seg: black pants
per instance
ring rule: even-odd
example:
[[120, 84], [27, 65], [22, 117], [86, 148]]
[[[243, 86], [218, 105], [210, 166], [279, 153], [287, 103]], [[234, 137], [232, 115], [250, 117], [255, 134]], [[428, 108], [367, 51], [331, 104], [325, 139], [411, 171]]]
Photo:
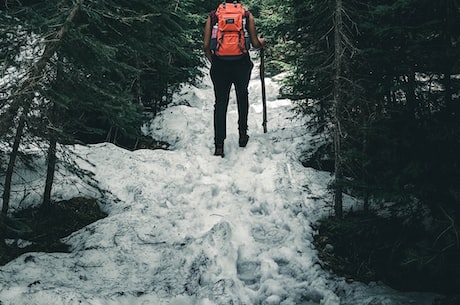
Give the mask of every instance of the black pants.
[[213, 58], [210, 73], [214, 88], [215, 99], [214, 114], [214, 139], [216, 147], [221, 147], [226, 137], [226, 117], [229, 100], [230, 91], [232, 84], [235, 86], [238, 110], [238, 128], [240, 133], [246, 133], [247, 129], [248, 111], [249, 107], [248, 98], [248, 86], [253, 65], [249, 55], [237, 60], [223, 60], [216, 57]]

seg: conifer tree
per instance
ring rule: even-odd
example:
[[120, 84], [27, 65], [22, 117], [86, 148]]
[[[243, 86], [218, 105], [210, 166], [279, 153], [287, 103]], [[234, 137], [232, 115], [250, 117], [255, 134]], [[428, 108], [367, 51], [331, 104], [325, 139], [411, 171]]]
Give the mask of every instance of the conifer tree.
[[[362, 198], [367, 208], [378, 201], [393, 202], [396, 209], [411, 208], [405, 223], [419, 224], [421, 219], [426, 219], [426, 207], [430, 212], [429, 219], [433, 220], [426, 242], [433, 245], [429, 250], [433, 255], [427, 255], [427, 249], [410, 249], [412, 257], [404, 257], [419, 269], [436, 269], [437, 274], [460, 275], [459, 267], [448, 257], [458, 257], [458, 240], [460, 209], [460, 171], [458, 166], [460, 123], [459, 115], [460, 79], [460, 6], [455, 0], [431, 1], [404, 0], [388, 1], [384, 0], [370, 1], [346, 1], [341, 22], [334, 21], [332, 12], [337, 8], [338, 1], [293, 1], [294, 16], [289, 38], [294, 42], [295, 55], [287, 58], [295, 69], [282, 93], [297, 101], [298, 109], [310, 117], [309, 127], [318, 135], [329, 136], [321, 145], [314, 145], [309, 157], [320, 159], [329, 158], [341, 150], [341, 156], [335, 156], [335, 161], [341, 160], [344, 178], [334, 185], [337, 192], [341, 186], [355, 197]], [[345, 48], [341, 53], [336, 39], [338, 27], [331, 26], [341, 23], [347, 34], [342, 36]], [[333, 144], [333, 134], [342, 142]], [[341, 58], [343, 54], [341, 65], [333, 59]], [[340, 91], [341, 97], [335, 97]]]
[[348, 132], [348, 127], [345, 123], [346, 117], [355, 106], [354, 86], [352, 71], [352, 55], [355, 51], [352, 41], [353, 29], [353, 23], [347, 10], [342, 1], [325, 1], [320, 3], [313, 1], [293, 1], [295, 12], [294, 26], [297, 30], [293, 34], [292, 40], [296, 42], [297, 53], [293, 63], [295, 70], [289, 81], [289, 89], [284, 92], [289, 97], [297, 101], [298, 109], [311, 117], [309, 127], [317, 134], [327, 135], [327, 139], [324, 144], [329, 152], [334, 153], [335, 170], [334, 195], [336, 216], [342, 217], [342, 203], [343, 169], [345, 162], [344, 137]]
[[[161, 99], [184, 82], [192, 81], [198, 72], [200, 60], [197, 52], [188, 50], [191, 44], [190, 17], [181, 5], [191, 4], [191, 0], [172, 3], [168, 1], [81, 0], [75, 1], [65, 0], [37, 1], [28, 2], [6, 1], [2, 4], [2, 14], [0, 24], [9, 38], [1, 41], [2, 69], [7, 70], [15, 69], [15, 76], [7, 75], [15, 82], [1, 82], [2, 140], [15, 133], [10, 153], [3, 194], [2, 227], [8, 210], [12, 176], [21, 141], [25, 132], [49, 140], [48, 159], [49, 165], [45, 194], [46, 202], [50, 196], [57, 143], [74, 143], [79, 139], [85, 141], [93, 134], [98, 139], [110, 130], [115, 130], [124, 135], [137, 135], [143, 120], [143, 104], [148, 102], [140, 98], [149, 90], [154, 98]], [[149, 83], [140, 81], [148, 74], [152, 76]]]

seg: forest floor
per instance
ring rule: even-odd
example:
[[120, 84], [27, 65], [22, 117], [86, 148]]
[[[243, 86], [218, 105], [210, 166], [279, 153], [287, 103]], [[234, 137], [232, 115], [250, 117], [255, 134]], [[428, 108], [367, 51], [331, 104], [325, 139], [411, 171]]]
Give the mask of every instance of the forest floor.
[[[7, 238], [15, 239], [15, 243], [8, 244], [0, 253], [0, 265], [4, 265], [23, 254], [30, 252], [69, 252], [69, 246], [62, 242], [62, 238], [94, 222], [107, 216], [99, 207], [95, 199], [87, 198], [73, 198], [73, 199], [52, 204], [49, 209], [45, 210], [36, 207], [32, 207], [16, 212], [8, 222], [10, 227]], [[368, 283], [384, 280], [387, 284], [396, 288], [404, 288], [403, 285], [408, 283], [407, 277], [414, 276], [410, 274], [404, 275], [399, 274], [399, 277], [385, 280], [388, 274], [382, 274], [379, 267], [374, 265], [370, 256], [373, 251], [368, 246], [372, 240], [356, 240], [344, 239], [342, 234], [338, 234], [336, 230], [327, 225], [320, 225], [319, 234], [315, 235], [314, 243], [318, 251], [318, 255], [324, 268], [344, 278], [350, 283], [356, 281]], [[460, 304], [460, 296], [448, 296], [436, 299], [434, 305], [455, 305]], [[348, 245], [360, 243], [360, 253], [351, 251], [346, 253], [342, 250], [335, 252], [337, 248], [345, 248], [342, 243]], [[418, 287], [414, 284], [410, 289], [423, 290], [427, 287]], [[18, 237], [26, 239], [27, 243], [18, 243]], [[362, 253], [368, 253], [369, 257], [364, 260]], [[415, 278], [410, 280], [415, 283]], [[387, 255], [384, 251], [383, 256]]]
[[365, 283], [376, 282], [382, 282], [391, 287], [400, 291], [416, 291], [435, 292], [446, 295], [434, 300], [433, 305], [460, 305], [460, 296], [455, 286], [455, 279], [445, 274], [439, 276], [439, 270], [430, 269], [426, 267], [413, 264], [406, 264], [407, 254], [419, 244], [425, 243], [426, 232], [422, 232], [420, 228], [404, 224], [404, 220], [378, 216], [370, 212], [354, 212], [346, 215], [341, 221], [332, 217], [322, 219], [317, 226], [318, 234], [314, 236], [314, 244], [318, 252], [323, 268], [345, 279], [349, 283], [357, 281]]
[[[278, 98], [279, 84], [277, 80], [266, 79], [269, 133], [261, 132], [260, 79], [254, 78], [250, 85], [250, 141], [244, 149], [238, 147], [237, 108], [233, 96], [228, 113], [228, 133], [225, 158], [213, 157], [212, 120], [214, 94], [207, 76], [198, 87], [187, 86], [175, 97], [173, 105], [154, 118], [144, 129], [145, 135], [171, 144], [170, 149], [128, 151], [110, 143], [68, 147], [80, 167], [93, 173], [98, 189], [91, 189], [78, 178], [63, 170], [59, 174], [53, 187], [53, 198], [66, 199], [80, 197], [100, 198], [100, 190], [107, 190], [108, 194], [100, 199], [72, 205], [72, 200], [53, 205], [55, 209], [46, 211], [27, 209], [16, 215], [16, 231], [36, 231], [34, 238], [9, 238], [8, 245], [17, 249], [9, 259], [23, 251], [21, 256], [0, 267], [0, 299], [2, 304], [27, 305], [69, 304], [90, 305], [100, 304], [213, 305], [217, 304], [260, 305], [373, 305], [377, 304], [406, 305], [432, 305], [434, 294], [413, 292], [403, 293], [378, 282], [367, 285], [356, 280], [352, 282], [334, 274], [319, 255], [323, 248], [314, 245], [315, 234], [324, 234], [315, 226], [319, 220], [331, 214], [330, 195], [327, 187], [331, 179], [330, 173], [304, 167], [300, 161], [300, 154], [310, 147], [311, 137], [305, 130], [304, 119], [295, 116], [291, 101]], [[27, 189], [42, 189], [41, 169], [32, 173], [24, 168]], [[12, 209], [39, 202], [41, 194], [32, 191], [27, 199], [17, 198]], [[41, 249], [27, 248], [40, 239]], [[36, 160], [38, 167], [45, 168], [45, 160]], [[352, 205], [355, 201], [348, 196], [345, 203]], [[337, 255], [338, 246], [329, 240]], [[24, 194], [22, 187], [15, 194]]]

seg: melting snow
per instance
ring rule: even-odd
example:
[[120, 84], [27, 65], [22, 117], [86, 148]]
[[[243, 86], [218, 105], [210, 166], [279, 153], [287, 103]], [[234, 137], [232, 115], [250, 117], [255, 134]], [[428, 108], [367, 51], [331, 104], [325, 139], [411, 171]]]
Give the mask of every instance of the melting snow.
[[[266, 79], [268, 103], [268, 134], [262, 131], [260, 82], [256, 68], [250, 86], [249, 144], [246, 148], [238, 148], [237, 111], [233, 92], [229, 107], [225, 158], [213, 157], [213, 92], [208, 76], [199, 87], [186, 87], [175, 98], [175, 104], [163, 112], [143, 129], [147, 135], [173, 144], [171, 150], [140, 150], [131, 152], [107, 143], [88, 146], [76, 146], [73, 151], [90, 162], [79, 161], [82, 167], [93, 171], [100, 187], [111, 191], [117, 200], [101, 203], [109, 216], [65, 238], [72, 248], [72, 253], [28, 253], [0, 268], [0, 304], [28, 305], [73, 304], [231, 305], [301, 305], [322, 304], [327, 305], [350, 304], [376, 305], [431, 304], [432, 296], [400, 293], [381, 285], [348, 284], [322, 269], [312, 242], [314, 233], [311, 224], [331, 211], [327, 189], [330, 174], [303, 167], [299, 161], [301, 150], [308, 147], [310, 136], [305, 130], [301, 120], [294, 118], [290, 101], [277, 98], [278, 83], [272, 79]], [[63, 198], [74, 196], [77, 191], [71, 188], [72, 183], [57, 184], [54, 197]], [[59, 180], [73, 181], [69, 176]]]

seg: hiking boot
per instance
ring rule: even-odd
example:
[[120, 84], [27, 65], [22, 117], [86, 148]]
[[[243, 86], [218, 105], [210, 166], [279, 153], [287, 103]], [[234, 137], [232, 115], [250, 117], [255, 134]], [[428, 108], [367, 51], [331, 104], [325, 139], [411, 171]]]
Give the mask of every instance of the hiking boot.
[[247, 143], [248, 143], [249, 137], [246, 133], [241, 133], [239, 139], [239, 147], [246, 147]]
[[224, 155], [224, 150], [223, 146], [219, 147], [221, 146], [218, 147], [216, 146], [214, 154], [216, 156], [221, 156], [223, 159]]

